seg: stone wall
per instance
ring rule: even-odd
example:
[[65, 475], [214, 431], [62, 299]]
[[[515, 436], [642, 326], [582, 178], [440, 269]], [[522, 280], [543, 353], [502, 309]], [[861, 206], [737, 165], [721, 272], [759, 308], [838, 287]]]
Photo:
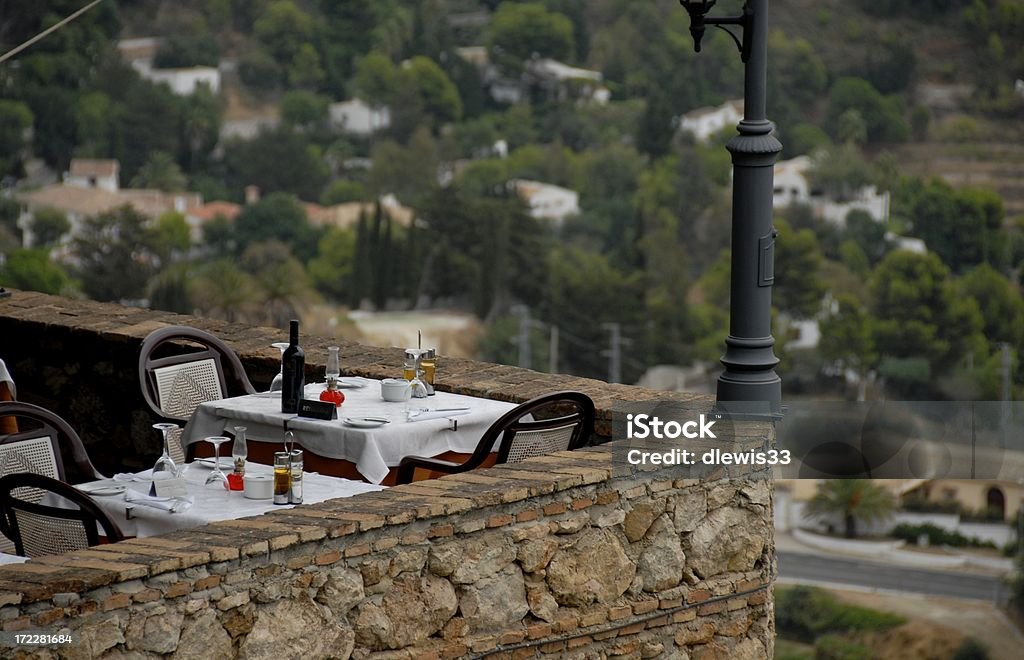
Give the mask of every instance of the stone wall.
[[[497, 657], [764, 658], [772, 656], [774, 635], [772, 588], [775, 575], [770, 482], [764, 473], [713, 475], [696, 481], [667, 469], [633, 472], [622, 468], [620, 441], [492, 468], [203, 527], [0, 567], [1, 655], [33, 658], [270, 657], [411, 658]], [[140, 399], [133, 403], [134, 361], [140, 339], [162, 323], [183, 323], [211, 329], [238, 349], [250, 374], [268, 381], [276, 369], [275, 331], [24, 293], [0, 301], [0, 355], [16, 370], [21, 398], [50, 399], [99, 449], [111, 428], [153, 436]], [[635, 388], [458, 360], [444, 360], [440, 373], [441, 388], [518, 401], [555, 389], [580, 389], [593, 396], [601, 410], [601, 428], [609, 435], [612, 401], [674, 398]], [[400, 352], [343, 344], [347, 373], [380, 377], [398, 372]], [[70, 632], [75, 641], [63, 646], [13, 648], [10, 634], [20, 631]], [[759, 447], [773, 439], [771, 426], [748, 423], [737, 429], [738, 444]], [[709, 409], [709, 400], [678, 394], [698, 412]], [[327, 342], [310, 339], [308, 354], [316, 356]]]
[[[138, 353], [144, 337], [158, 327], [180, 324], [207, 330], [225, 341], [238, 353], [254, 386], [265, 389], [279, 369], [280, 353], [269, 344], [286, 339], [286, 330], [227, 323], [221, 321], [14, 290], [12, 297], [0, 299], [0, 356], [15, 375], [20, 399], [46, 407], [62, 415], [79, 433], [99, 471], [106, 473], [150, 467], [160, 453], [159, 437], [149, 426], [154, 422], [141, 395], [137, 373]], [[547, 374], [513, 367], [441, 356], [437, 374], [437, 389], [520, 403], [541, 394], [564, 389], [583, 391], [592, 397], [598, 408], [598, 436], [610, 437], [611, 404], [615, 401], [638, 401], [669, 398], [706, 407], [712, 405], [709, 397], [685, 393], [665, 393], [571, 376]], [[302, 336], [309, 378], [322, 378], [328, 345], [340, 345], [343, 375], [380, 378], [401, 374], [403, 353], [400, 349], [371, 347], [348, 341]]]
[[0, 569], [0, 620], [5, 631], [39, 630], [71, 632], [73, 644], [24, 652], [24, 657], [67, 658], [171, 656], [177, 658], [237, 657], [446, 658], [492, 654], [500, 659], [538, 656], [733, 659], [772, 657], [774, 631], [771, 594], [774, 568], [770, 518], [771, 482], [757, 478], [706, 481], [675, 480], [661, 472], [641, 473], [629, 479], [611, 478], [611, 444], [334, 501], [36, 560]]

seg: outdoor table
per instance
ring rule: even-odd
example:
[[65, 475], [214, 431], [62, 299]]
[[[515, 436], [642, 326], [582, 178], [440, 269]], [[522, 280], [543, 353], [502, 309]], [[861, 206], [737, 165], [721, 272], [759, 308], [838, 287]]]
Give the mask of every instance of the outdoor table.
[[16, 555], [4, 553], [0, 553], [0, 565], [9, 564], [20, 563], [24, 563], [28, 558]]
[[[361, 378], [344, 378], [346, 400], [337, 411], [339, 419], [328, 421], [281, 413], [280, 393], [264, 393], [201, 403], [183, 431], [182, 442], [186, 447], [209, 436], [222, 435], [236, 426], [244, 426], [250, 445], [249, 458], [255, 457], [252, 445], [262, 442], [281, 444], [286, 426], [294, 432], [296, 444], [307, 451], [306, 465], [319, 471], [364, 478], [371, 483], [382, 483], [389, 477], [389, 469], [398, 466], [403, 458], [411, 455], [434, 457], [454, 453], [470, 453], [475, 449], [485, 431], [502, 415], [516, 406], [511, 403], [441, 392], [426, 398], [413, 398], [404, 402], [386, 402], [381, 399], [380, 381]], [[432, 411], [459, 408], [469, 409], [423, 421], [407, 421], [409, 410], [428, 409]], [[385, 418], [389, 422], [375, 428], [359, 428], [347, 425], [345, 419]], [[353, 464], [356, 472], [332, 469], [325, 461], [316, 462], [316, 456]], [[326, 387], [323, 383], [308, 385], [304, 396], [315, 400]], [[223, 444], [222, 455], [230, 455], [231, 442]]]
[[[198, 527], [214, 521], [235, 519], [262, 514], [272, 510], [287, 509], [297, 505], [274, 505], [271, 499], [258, 500], [245, 498], [242, 491], [230, 491], [214, 486], [204, 487], [205, 479], [212, 469], [212, 461], [204, 463], [194, 462], [187, 465], [183, 475], [193, 504], [185, 510], [174, 513], [142, 504], [126, 502], [124, 493], [101, 495], [103, 485], [119, 491], [121, 486], [146, 495], [152, 483], [148, 470], [133, 475], [139, 480], [131, 481], [104, 480], [75, 485], [86, 493], [116, 522], [125, 536], [146, 537], [182, 529]], [[380, 491], [385, 487], [359, 481], [330, 477], [314, 473], [303, 473], [303, 504], [311, 504], [330, 499], [348, 497], [359, 493]], [[247, 462], [246, 475], [272, 475], [274, 470], [270, 466]], [[46, 500], [61, 499], [47, 493], [42, 503], [61, 507], [59, 502]], [[230, 462], [222, 460], [222, 470]]]

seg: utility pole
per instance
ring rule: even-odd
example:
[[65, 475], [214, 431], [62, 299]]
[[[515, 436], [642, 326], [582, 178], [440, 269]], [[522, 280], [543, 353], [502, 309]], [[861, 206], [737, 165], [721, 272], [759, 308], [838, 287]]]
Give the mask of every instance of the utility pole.
[[549, 346], [549, 363], [548, 372], [553, 374], [558, 372], [559, 333], [559, 328], [555, 325], [550, 325]]
[[621, 372], [622, 346], [631, 343], [630, 340], [622, 338], [621, 333], [621, 325], [615, 322], [601, 324], [603, 328], [609, 331], [610, 335], [610, 342], [608, 351], [602, 351], [602, 354], [609, 358], [608, 374], [608, 383], [620, 383], [622, 379]]
[[532, 325], [529, 306], [523, 305], [519, 305], [515, 308], [519, 315], [519, 322], [517, 339], [518, 351], [518, 366], [526, 369], [530, 369], [532, 364], [532, 354], [530, 338], [530, 332]]

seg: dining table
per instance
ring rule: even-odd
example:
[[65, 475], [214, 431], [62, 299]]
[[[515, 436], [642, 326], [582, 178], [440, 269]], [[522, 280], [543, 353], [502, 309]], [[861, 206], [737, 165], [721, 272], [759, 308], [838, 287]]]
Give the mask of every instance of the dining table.
[[[113, 478], [77, 484], [76, 488], [88, 494], [117, 524], [125, 536], [148, 537], [177, 530], [198, 527], [214, 521], [237, 519], [302, 505], [275, 505], [272, 499], [249, 499], [240, 491], [227, 490], [218, 484], [205, 485], [206, 478], [213, 469], [213, 459], [199, 459], [185, 465], [182, 474], [186, 487], [185, 495], [173, 497], [158, 497], [149, 493], [153, 483], [150, 470], [115, 475]], [[303, 472], [303, 504], [314, 504], [322, 501], [382, 490], [383, 486], [360, 481]], [[245, 475], [273, 476], [273, 467], [247, 461]], [[47, 494], [42, 503], [62, 507], [57, 495]], [[222, 470], [231, 471], [229, 459], [221, 461]]]
[[[351, 376], [338, 381], [346, 400], [337, 409], [337, 419], [327, 420], [282, 413], [280, 393], [261, 393], [206, 402], [199, 405], [183, 430], [181, 443], [186, 447], [210, 437], [231, 433], [235, 426], [244, 426], [247, 440], [283, 445], [285, 430], [293, 432], [295, 444], [307, 452], [307, 465], [315, 464], [320, 472], [358, 477], [375, 484], [385, 483], [405, 456], [443, 457], [474, 452], [487, 428], [517, 404], [439, 391], [432, 396], [401, 401], [386, 401], [382, 398], [381, 381]], [[354, 466], [354, 472], [332, 471], [329, 463], [311, 461], [314, 456]], [[327, 385], [321, 382], [307, 385], [304, 394], [306, 399], [316, 400]], [[225, 443], [223, 451], [230, 455], [230, 443]]]

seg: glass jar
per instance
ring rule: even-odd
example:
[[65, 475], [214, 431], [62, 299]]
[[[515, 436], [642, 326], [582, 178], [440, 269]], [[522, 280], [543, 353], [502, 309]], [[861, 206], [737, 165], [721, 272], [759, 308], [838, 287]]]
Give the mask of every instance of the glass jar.
[[420, 359], [420, 363], [423, 374], [421, 377], [426, 384], [433, 386], [435, 381], [436, 359], [436, 349], [425, 349]]
[[294, 504], [302, 504], [303, 498], [303, 491], [302, 487], [303, 479], [303, 450], [295, 449], [289, 453], [290, 463], [290, 480], [289, 503]]
[[274, 493], [273, 504], [289, 504], [291, 487], [291, 468], [290, 453], [286, 451], [284, 452], [275, 452], [274, 457]]
[[421, 350], [413, 348], [407, 348], [404, 355], [403, 372], [403, 376], [407, 381], [411, 381], [417, 378], [417, 372], [420, 367]]

